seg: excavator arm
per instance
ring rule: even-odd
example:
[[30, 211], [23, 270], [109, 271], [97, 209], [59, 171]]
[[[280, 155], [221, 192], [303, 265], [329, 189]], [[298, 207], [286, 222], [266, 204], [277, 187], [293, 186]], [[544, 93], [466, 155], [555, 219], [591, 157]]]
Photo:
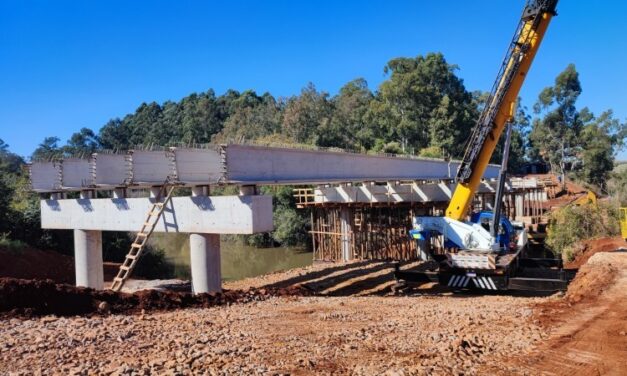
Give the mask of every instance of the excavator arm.
[[457, 185], [446, 212], [446, 217], [460, 221], [464, 219], [500, 137], [507, 124], [514, 115], [515, 103], [518, 97], [519, 92], [551, 19], [555, 14], [556, 0], [529, 0], [524, 8], [522, 16], [492, 89], [490, 95], [468, 142], [463, 158], [457, 173]]

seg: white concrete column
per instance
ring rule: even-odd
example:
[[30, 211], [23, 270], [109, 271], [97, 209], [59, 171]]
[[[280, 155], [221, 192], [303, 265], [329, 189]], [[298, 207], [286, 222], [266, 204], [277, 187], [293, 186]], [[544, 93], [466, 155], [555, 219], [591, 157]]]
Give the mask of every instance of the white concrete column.
[[[190, 236], [190, 250], [192, 283], [192, 291], [196, 294], [211, 292], [221, 292], [221, 275], [220, 252], [220, 238], [219, 234], [200, 234], [192, 233]], [[192, 197], [198, 197], [207, 196], [209, 193], [209, 186], [194, 186], [192, 189]]]
[[348, 261], [352, 259], [351, 247], [352, 225], [351, 216], [352, 210], [346, 206], [342, 206], [340, 210], [341, 239], [341, 247], [342, 257], [343, 261]]
[[157, 198], [161, 189], [161, 187], [157, 186], [150, 188], [150, 198]]
[[121, 199], [126, 198], [126, 189], [124, 188], [115, 188], [113, 191], [113, 198], [116, 199]]
[[192, 189], [192, 197], [195, 197], [208, 196], [209, 192], [209, 186], [193, 186]]
[[90, 199], [94, 198], [94, 194], [95, 192], [90, 190], [86, 190], [84, 191], [80, 191], [80, 199]]
[[221, 292], [221, 275], [220, 252], [220, 238], [219, 234], [202, 234], [192, 233], [190, 236], [190, 251], [192, 284], [192, 291], [196, 294], [212, 292]]
[[104, 282], [103, 271], [102, 244], [102, 232], [91, 230], [74, 230], [74, 242], [75, 250], [74, 254], [75, 260], [75, 264], [76, 286], [90, 287], [102, 291]]

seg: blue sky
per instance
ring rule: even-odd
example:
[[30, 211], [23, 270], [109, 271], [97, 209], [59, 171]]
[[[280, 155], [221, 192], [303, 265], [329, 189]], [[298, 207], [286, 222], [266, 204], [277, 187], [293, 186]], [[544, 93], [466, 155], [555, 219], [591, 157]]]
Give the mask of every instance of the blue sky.
[[[489, 90], [521, 12], [524, 0], [490, 1], [221, 1], [38, 1], [0, 0], [0, 137], [19, 155], [29, 155], [45, 136], [58, 136], [64, 142], [82, 126], [97, 130], [108, 120], [134, 111], [142, 102], [176, 100], [190, 93], [213, 88], [219, 95], [228, 89], [266, 91], [280, 97], [295, 94], [311, 80], [319, 89], [335, 94], [343, 84], [357, 77], [364, 77], [375, 90], [384, 78], [383, 67], [390, 58], [442, 51], [449, 62], [460, 66], [458, 73], [469, 90]], [[576, 64], [584, 88], [578, 105], [590, 107], [596, 114], [611, 107], [622, 121], [627, 120], [627, 21], [627, 2], [620, 0], [602, 2], [562, 0], [558, 5], [559, 16], [554, 19], [521, 93], [525, 105], [531, 107], [543, 87], [552, 84], [554, 77], [571, 62]], [[622, 152], [618, 158], [627, 160], [627, 152]]]

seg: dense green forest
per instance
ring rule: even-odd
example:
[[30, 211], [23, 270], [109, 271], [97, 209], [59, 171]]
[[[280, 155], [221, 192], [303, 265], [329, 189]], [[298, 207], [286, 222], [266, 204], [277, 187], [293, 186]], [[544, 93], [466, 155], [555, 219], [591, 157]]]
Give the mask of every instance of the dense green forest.
[[[101, 149], [127, 150], [137, 145], [189, 145], [205, 143], [250, 142], [301, 144], [348, 149], [371, 153], [381, 152], [434, 157], [459, 157], [489, 93], [468, 91], [453, 64], [449, 64], [441, 53], [430, 53], [425, 56], [392, 59], [384, 68], [386, 78], [376, 91], [371, 90], [364, 79], [356, 79], [346, 84], [333, 96], [318, 90], [310, 83], [297, 95], [286, 98], [278, 98], [269, 93], [259, 94], [251, 90], [240, 92], [231, 89], [219, 96], [212, 90], [202, 93], [194, 93], [176, 102], [142, 103], [134, 113], [108, 121], [97, 132], [86, 127], [73, 134], [64, 145], [54, 134], [44, 139], [30, 157], [34, 159], [45, 159], [73, 155], [85, 155]], [[570, 64], [539, 95], [531, 110], [519, 101], [514, 119], [510, 171], [521, 173], [526, 163], [545, 163], [554, 172], [594, 186], [603, 191], [625, 189], [627, 173], [613, 174], [614, 160], [627, 134], [627, 124], [614, 117], [610, 109], [597, 116], [577, 102], [582, 89], [575, 66]], [[23, 170], [24, 159], [10, 152], [9, 146], [0, 140], [0, 231], [6, 243], [11, 239], [26, 242], [38, 247], [68, 251], [71, 247], [71, 234], [58, 231], [43, 231], [39, 229], [38, 197], [27, 191], [27, 178]], [[289, 245], [306, 242], [306, 216], [294, 208], [290, 187], [277, 188], [263, 187], [264, 191], [275, 196], [275, 232], [243, 239], [254, 245], [284, 244]], [[105, 254], [115, 255], [126, 246], [125, 235], [109, 234], [105, 240]], [[497, 149], [493, 161], [499, 162], [501, 151]]]

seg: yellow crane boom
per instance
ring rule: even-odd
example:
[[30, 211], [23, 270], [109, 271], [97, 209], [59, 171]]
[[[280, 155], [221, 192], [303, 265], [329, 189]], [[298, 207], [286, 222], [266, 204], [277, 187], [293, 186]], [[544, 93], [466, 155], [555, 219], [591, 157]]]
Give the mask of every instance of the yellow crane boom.
[[467, 214], [468, 209], [501, 135], [506, 125], [514, 115], [515, 103], [518, 97], [519, 92], [551, 19], [555, 14], [556, 0], [529, 0], [526, 5], [515, 33], [488, 100], [470, 138], [461, 164], [457, 173], [457, 185], [446, 212], [446, 217], [459, 221], [464, 219]]

